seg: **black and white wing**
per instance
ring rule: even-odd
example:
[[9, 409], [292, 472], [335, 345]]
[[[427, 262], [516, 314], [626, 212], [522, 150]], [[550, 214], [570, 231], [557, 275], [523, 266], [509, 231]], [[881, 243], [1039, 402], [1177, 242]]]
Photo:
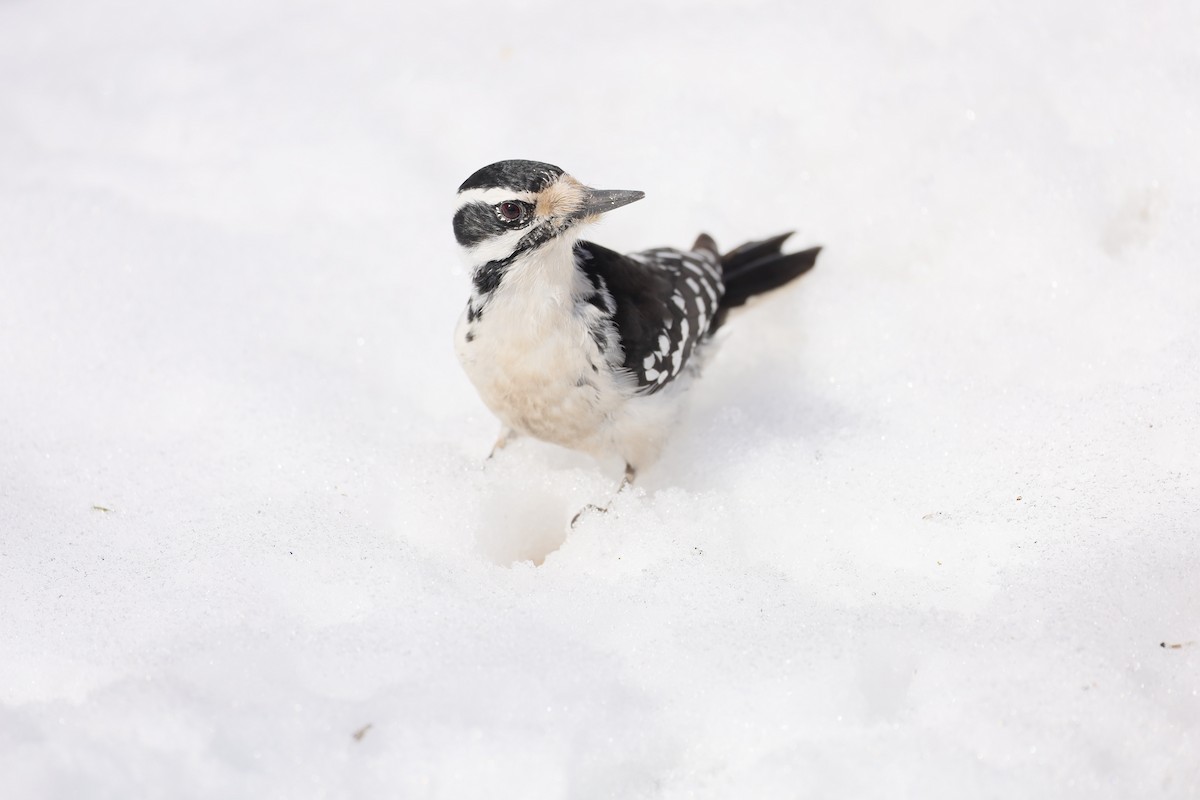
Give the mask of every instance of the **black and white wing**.
[[661, 248], [623, 255], [589, 242], [576, 244], [576, 259], [600, 294], [607, 294], [605, 301], [611, 299], [613, 321], [624, 353], [623, 367], [634, 378], [637, 390], [644, 394], [654, 393], [677, 377], [712, 327], [724, 289], [721, 262], [717, 253], [702, 249], [689, 251]]

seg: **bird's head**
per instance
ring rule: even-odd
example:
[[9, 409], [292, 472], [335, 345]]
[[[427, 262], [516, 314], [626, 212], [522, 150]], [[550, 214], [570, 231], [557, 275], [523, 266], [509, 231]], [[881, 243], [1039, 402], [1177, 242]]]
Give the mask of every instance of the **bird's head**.
[[558, 167], [546, 163], [523, 160], [507, 160], [491, 164], [475, 172], [459, 187], [453, 224], [455, 236], [469, 263], [476, 265], [505, 260], [534, 250], [550, 242], [577, 239], [582, 224], [594, 221], [603, 213], [643, 198], [644, 192], [621, 190], [600, 190], [587, 187]]

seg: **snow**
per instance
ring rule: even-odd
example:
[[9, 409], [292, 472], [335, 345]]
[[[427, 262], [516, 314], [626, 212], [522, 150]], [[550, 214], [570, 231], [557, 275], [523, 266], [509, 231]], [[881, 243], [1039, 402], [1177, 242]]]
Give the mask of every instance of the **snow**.
[[[1200, 797], [1200, 278], [1200, 57], [1196, 3], [769, 3], [443, 4], [16, 0], [0, 5], [0, 796], [15, 798], [136, 797]], [[523, 440], [483, 468], [497, 428], [457, 366], [449, 338], [468, 291], [449, 228], [454, 187], [481, 165], [510, 156], [552, 161], [593, 185], [647, 192], [592, 233], [614, 249], [687, 244], [703, 229], [725, 246], [798, 227], [794, 246], [827, 246], [812, 274], [732, 320], [663, 458], [604, 514], [566, 525], [583, 504], [607, 500], [621, 468]]]

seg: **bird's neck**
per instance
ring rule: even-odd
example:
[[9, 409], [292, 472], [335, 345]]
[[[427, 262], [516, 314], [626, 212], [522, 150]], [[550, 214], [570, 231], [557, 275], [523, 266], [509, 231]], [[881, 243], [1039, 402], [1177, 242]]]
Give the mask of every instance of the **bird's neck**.
[[532, 292], [550, 301], [572, 302], [576, 295], [587, 291], [588, 283], [577, 267], [574, 250], [577, 236], [561, 235], [543, 243], [536, 248], [477, 265], [472, 269], [473, 299], [483, 304], [495, 297], [512, 292]]

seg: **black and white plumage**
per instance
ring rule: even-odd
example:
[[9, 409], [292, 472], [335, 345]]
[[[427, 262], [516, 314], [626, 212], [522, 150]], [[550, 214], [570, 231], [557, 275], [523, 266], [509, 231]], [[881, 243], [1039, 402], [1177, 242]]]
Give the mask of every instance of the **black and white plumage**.
[[619, 456], [626, 463], [626, 480], [658, 456], [677, 410], [680, 393], [695, 376], [697, 364], [710, 336], [722, 325], [729, 310], [755, 295], [781, 286], [812, 268], [820, 248], [784, 255], [780, 250], [788, 234], [743, 246], [722, 256], [711, 238], [702, 234], [690, 251], [661, 248], [623, 255], [579, 238], [584, 227], [605, 212], [643, 198], [642, 192], [591, 189], [553, 165], [516, 159], [483, 167], [460, 185], [454, 223], [455, 236], [471, 269], [472, 292], [455, 334], [458, 357], [484, 401], [505, 426], [496, 447], [503, 447], [513, 434], [525, 434], [600, 457]]

